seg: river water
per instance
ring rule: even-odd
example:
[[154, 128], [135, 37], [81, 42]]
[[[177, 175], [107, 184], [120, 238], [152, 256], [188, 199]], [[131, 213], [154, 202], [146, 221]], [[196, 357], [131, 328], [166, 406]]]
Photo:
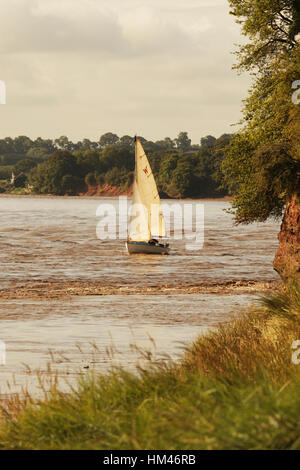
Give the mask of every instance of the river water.
[[[138, 294], [128, 295], [71, 296], [54, 299], [40, 298], [0, 299], [0, 339], [6, 344], [6, 364], [0, 366], [1, 392], [8, 392], [7, 381], [11, 383], [11, 392], [19, 391], [26, 382], [32, 390], [37, 384], [32, 372], [38, 369], [45, 370], [51, 349], [53, 366], [63, 375], [70, 377], [94, 367], [98, 370], [105, 370], [110, 362], [109, 356], [113, 344], [115, 362], [131, 367], [137, 358], [137, 351], [132, 345], [149, 350], [158, 357], [180, 355], [185, 344], [196, 338], [199, 333], [228, 320], [242, 308], [255, 300], [251, 294], [214, 295], [210, 294], [147, 295], [142, 288], [164, 285], [180, 286], [202, 282], [220, 283], [229, 280], [270, 281], [278, 278], [271, 265], [277, 246], [278, 223], [272, 222], [235, 227], [231, 215], [224, 211], [231, 207], [227, 201], [164, 201], [166, 207], [175, 204], [184, 211], [184, 204], [192, 204], [194, 208], [204, 206], [204, 247], [190, 250], [191, 240], [173, 239], [174, 233], [179, 237], [178, 227], [171, 227], [171, 254], [167, 256], [127, 256], [122, 239], [98, 239], [95, 232], [101, 218], [95, 214], [100, 204], [110, 204], [108, 221], [111, 225], [119, 211], [119, 198], [84, 198], [0, 197], [0, 290], [42, 281], [68, 282], [102, 282], [107, 285], [139, 287]], [[193, 218], [185, 224], [185, 235], [191, 237], [197, 209]], [[126, 230], [123, 216], [120, 230], [124, 237]]]

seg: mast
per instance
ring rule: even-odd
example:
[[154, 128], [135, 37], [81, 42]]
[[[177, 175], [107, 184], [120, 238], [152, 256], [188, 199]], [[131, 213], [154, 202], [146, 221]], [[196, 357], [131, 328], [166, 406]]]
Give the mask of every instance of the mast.
[[[133, 199], [135, 186], [137, 183], [137, 163], [136, 165], [137, 159], [137, 136], [135, 133], [134, 140], [135, 158], [134, 178], [133, 184], [133, 188], [132, 203], [134, 202]], [[129, 234], [129, 230], [130, 228], [128, 224], [127, 225], [127, 237], [128, 241], [130, 239]]]
[[137, 136], [136, 134], [134, 138], [135, 146], [135, 171], [134, 176], [136, 180], [137, 177], [137, 167], [136, 163], [137, 153]]

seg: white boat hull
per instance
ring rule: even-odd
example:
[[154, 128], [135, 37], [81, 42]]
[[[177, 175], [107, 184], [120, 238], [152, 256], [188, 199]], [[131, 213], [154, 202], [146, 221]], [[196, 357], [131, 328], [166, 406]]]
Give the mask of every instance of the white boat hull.
[[130, 254], [168, 254], [169, 252], [169, 247], [165, 245], [153, 245], [146, 242], [132, 242], [128, 241], [126, 243], [126, 247], [129, 255]]

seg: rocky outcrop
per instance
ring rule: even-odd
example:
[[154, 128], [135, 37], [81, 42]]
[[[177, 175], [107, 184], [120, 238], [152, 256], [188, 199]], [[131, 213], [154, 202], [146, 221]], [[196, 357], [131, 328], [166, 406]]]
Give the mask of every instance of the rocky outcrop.
[[300, 278], [300, 191], [299, 194], [295, 194], [292, 199], [287, 205], [284, 215], [283, 221], [281, 226], [281, 230], [278, 237], [279, 241], [279, 246], [273, 264], [274, 268], [280, 275], [284, 281], [295, 278]]
[[132, 192], [132, 185], [127, 189], [129, 190], [122, 190], [120, 187], [116, 186], [111, 186], [107, 184], [106, 184], [102, 186], [96, 185], [89, 185], [87, 191], [83, 193], [79, 193], [79, 196], [100, 196], [104, 197], [125, 196], [123, 195], [131, 196]]

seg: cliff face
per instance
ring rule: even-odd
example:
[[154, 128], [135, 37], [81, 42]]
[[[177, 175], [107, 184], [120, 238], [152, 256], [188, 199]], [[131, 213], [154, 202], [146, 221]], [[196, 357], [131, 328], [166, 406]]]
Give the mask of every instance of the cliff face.
[[129, 187], [127, 191], [125, 191], [116, 186], [111, 186], [107, 184], [106, 184], [102, 186], [97, 185], [91, 186], [93, 185], [89, 185], [87, 191], [83, 193], [79, 193], [80, 196], [100, 196], [104, 197], [127, 196], [131, 196], [132, 192], [132, 185]]
[[280, 275], [284, 281], [294, 278], [300, 278], [300, 193], [292, 198], [292, 199], [287, 205], [284, 215], [283, 221], [281, 226], [281, 230], [278, 237], [279, 241], [279, 246], [273, 264], [274, 268]]

